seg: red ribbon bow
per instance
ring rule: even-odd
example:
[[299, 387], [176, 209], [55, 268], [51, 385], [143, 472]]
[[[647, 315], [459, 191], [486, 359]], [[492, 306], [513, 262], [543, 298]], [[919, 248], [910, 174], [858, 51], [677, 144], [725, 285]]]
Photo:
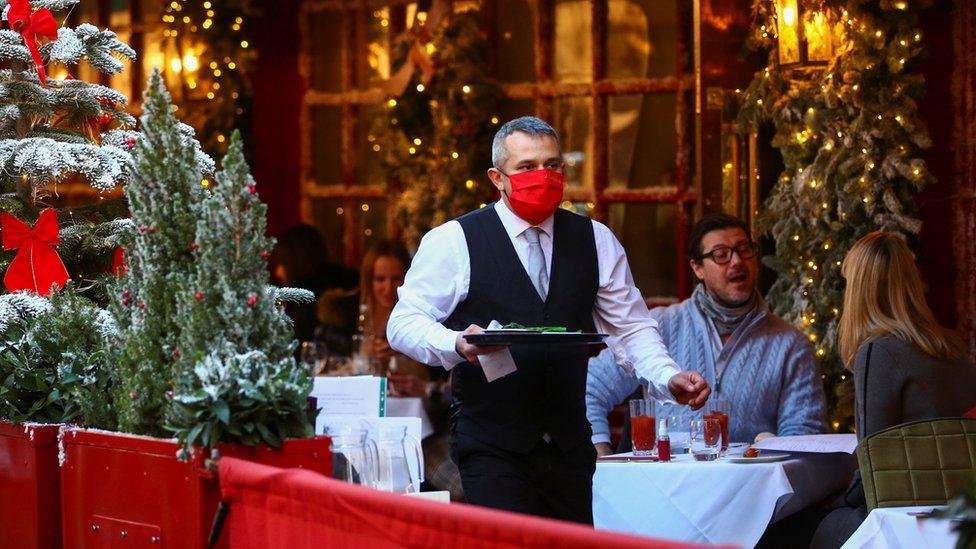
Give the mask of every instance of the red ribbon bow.
[[37, 35], [48, 37], [53, 40], [57, 38], [57, 24], [51, 11], [45, 8], [32, 12], [29, 0], [9, 0], [10, 8], [7, 15], [7, 19], [11, 29], [20, 33], [33, 58], [42, 85], [46, 85], [46, 71], [39, 50], [37, 42]]
[[4, 277], [4, 284], [9, 291], [28, 290], [41, 295], [49, 295], [53, 284], [62, 289], [68, 279], [68, 274], [60, 257], [52, 246], [59, 244], [59, 231], [56, 211], [52, 209], [45, 209], [40, 215], [33, 229], [17, 218], [4, 211], [0, 217], [0, 229], [3, 249], [8, 251], [20, 248]]

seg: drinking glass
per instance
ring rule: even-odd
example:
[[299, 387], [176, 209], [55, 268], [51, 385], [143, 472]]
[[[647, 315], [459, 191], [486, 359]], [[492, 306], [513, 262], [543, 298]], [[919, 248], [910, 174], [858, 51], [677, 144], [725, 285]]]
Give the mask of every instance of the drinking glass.
[[723, 454], [728, 450], [729, 442], [730, 401], [726, 399], [713, 399], [708, 400], [704, 417], [709, 418], [709, 417], [717, 419], [720, 423], [722, 432], [722, 446], [721, 450]]
[[672, 454], [678, 455], [688, 453], [690, 448], [692, 417], [687, 415], [670, 415], [668, 419], [669, 434], [671, 445]]
[[638, 456], [648, 456], [653, 454], [656, 438], [655, 423], [656, 401], [649, 399], [634, 399], [629, 402], [633, 451], [633, 455]]
[[718, 459], [720, 453], [722, 440], [721, 431], [721, 424], [719, 420], [713, 417], [706, 417], [691, 421], [691, 451], [693, 456], [696, 461], [710, 461]]

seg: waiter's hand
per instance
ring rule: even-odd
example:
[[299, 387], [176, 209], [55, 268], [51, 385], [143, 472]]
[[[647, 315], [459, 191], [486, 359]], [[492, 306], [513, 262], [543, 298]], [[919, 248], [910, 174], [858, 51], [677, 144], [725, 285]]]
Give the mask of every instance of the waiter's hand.
[[682, 371], [670, 378], [668, 385], [670, 391], [678, 403], [685, 404], [696, 410], [702, 407], [709, 397], [711, 390], [704, 378], [698, 372], [688, 371]]
[[463, 357], [464, 359], [473, 364], [479, 364], [478, 355], [488, 354], [505, 348], [505, 346], [482, 346], [470, 344], [463, 336], [467, 334], [475, 334], [484, 332], [483, 328], [473, 324], [457, 335], [455, 349], [459, 356]]
[[608, 455], [612, 455], [613, 451], [609, 443], [604, 443], [595, 443], [594, 446], [598, 457], [602, 457]]

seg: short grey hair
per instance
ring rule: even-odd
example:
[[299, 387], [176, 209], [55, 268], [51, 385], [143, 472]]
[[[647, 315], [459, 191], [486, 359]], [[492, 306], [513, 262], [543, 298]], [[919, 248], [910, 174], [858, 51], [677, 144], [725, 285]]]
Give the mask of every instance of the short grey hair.
[[551, 136], [559, 146], [559, 138], [557, 132], [546, 122], [534, 116], [524, 116], [505, 123], [495, 134], [492, 144], [492, 165], [496, 168], [503, 166], [509, 158], [509, 152], [505, 143], [506, 138], [516, 132], [523, 133], [532, 136]]

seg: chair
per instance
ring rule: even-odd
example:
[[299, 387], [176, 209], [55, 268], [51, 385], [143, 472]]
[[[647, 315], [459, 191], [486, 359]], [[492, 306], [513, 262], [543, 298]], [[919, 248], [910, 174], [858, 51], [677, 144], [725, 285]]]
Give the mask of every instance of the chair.
[[857, 454], [868, 510], [880, 507], [942, 505], [967, 487], [976, 466], [976, 418], [941, 418], [911, 422], [889, 428], [866, 437], [857, 445]]

